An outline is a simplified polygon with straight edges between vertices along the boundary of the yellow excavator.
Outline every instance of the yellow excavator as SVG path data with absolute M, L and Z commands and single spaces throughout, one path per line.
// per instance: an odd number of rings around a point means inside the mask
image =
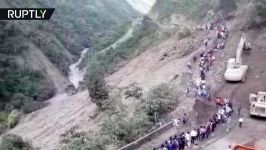
M 236 54 L 236 58 L 230 58 L 227 63 L 227 68 L 224 74 L 224 77 L 226 81 L 240 81 L 244 82 L 245 81 L 248 68 L 248 66 L 247 65 L 243 65 L 242 58 L 242 54 L 243 50 L 247 50 L 250 49 L 250 44 L 246 42 L 246 35 L 247 34 L 243 33 L 239 44 L 237 50 Z

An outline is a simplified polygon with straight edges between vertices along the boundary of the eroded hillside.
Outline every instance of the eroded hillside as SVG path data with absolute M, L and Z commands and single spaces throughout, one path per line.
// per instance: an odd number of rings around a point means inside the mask
M 192 61 L 193 57 L 198 55 L 205 50 L 203 42 L 208 37 L 211 43 L 215 43 L 216 34 L 210 31 L 198 32 L 194 30 L 196 26 L 214 20 L 227 26 L 230 33 L 224 50 L 215 55 L 216 59 L 208 75 L 208 85 L 211 89 L 212 95 L 241 99 L 245 99 L 242 93 L 237 88 L 248 92 L 257 87 L 264 89 L 263 85 L 258 82 L 264 78 L 263 55 L 258 55 L 263 52 L 265 45 L 262 41 L 265 37 L 265 22 L 266 10 L 262 5 L 263 1 L 253 3 L 248 0 L 241 1 L 221 0 L 213 0 L 209 2 L 193 0 L 189 1 L 183 0 L 156 1 L 154 6 L 147 16 L 138 19 L 133 25 L 129 23 L 110 30 L 115 38 L 100 38 L 104 43 L 97 43 L 99 37 L 109 34 L 104 27 L 98 29 L 101 33 L 94 35 L 90 38 L 90 44 L 96 43 L 94 50 L 88 57 L 88 69 L 87 84 L 96 83 L 90 87 L 101 84 L 105 88 L 100 87 L 94 94 L 95 98 L 100 90 L 108 92 L 108 97 L 99 103 L 95 102 L 86 91 L 80 92 L 73 96 L 59 95 L 48 101 L 49 105 L 42 109 L 25 116 L 17 126 L 8 132 L 17 134 L 32 142 L 34 146 L 43 149 L 93 149 L 117 149 L 135 140 L 158 127 L 157 122 L 166 122 L 177 116 L 188 113 L 194 123 L 204 123 L 215 109 L 214 102 L 195 102 L 194 95 L 186 96 L 184 91 L 188 87 L 193 89 L 195 83 L 199 77 L 197 64 L 193 64 L 192 72 L 188 71 L 187 66 L 188 61 Z M 241 85 L 242 89 L 235 85 L 231 86 L 223 82 L 223 74 L 226 60 L 234 55 L 242 31 L 246 32 L 255 49 L 250 56 L 244 56 L 244 61 L 251 65 L 251 74 L 257 77 L 248 76 L 247 83 Z M 170 130 L 139 149 L 145 149 L 159 145 L 171 135 L 173 130 Z M 76 56 L 66 45 L 65 58 Z M 102 3 L 94 1 L 97 8 L 104 8 Z M 126 16 L 120 16 L 115 19 L 125 20 Z M 76 27 L 72 34 L 81 33 Z M 83 25 L 86 30 L 87 23 L 79 20 Z M 75 37 L 69 36 L 71 40 L 75 41 Z M 129 37 L 125 31 L 130 31 Z M 43 52 L 40 47 L 37 52 Z M 62 2 L 60 5 L 70 4 Z M 87 21 L 94 20 L 94 16 Z M 120 36 L 123 32 L 126 37 Z M 110 12 L 116 8 L 110 8 Z M 49 31 L 54 31 L 50 27 Z M 59 74 L 63 71 L 59 69 Z M 196 92 L 191 89 L 191 93 Z M 56 39 L 61 42 L 60 38 Z M 23 61 L 23 58 L 18 60 Z M 48 59 L 43 57 L 41 59 Z

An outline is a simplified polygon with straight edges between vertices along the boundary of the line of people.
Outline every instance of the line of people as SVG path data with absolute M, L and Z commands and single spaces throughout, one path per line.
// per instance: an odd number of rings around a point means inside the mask
M 217 113 L 213 115 L 205 125 L 202 125 L 198 127 L 186 132 L 182 132 L 181 134 L 176 134 L 173 136 L 169 137 L 169 139 L 164 142 L 159 148 L 153 148 L 153 150 L 183 150 L 186 148 L 198 147 L 198 142 L 204 141 L 204 140 L 209 138 L 215 131 L 217 127 L 217 125 L 227 123 L 231 116 L 233 111 L 232 104 L 229 100 L 223 104 L 224 105 L 219 106 Z
M 197 90 L 196 97 L 198 96 L 205 99 L 210 100 L 210 98 L 209 89 L 205 88 L 207 87 L 205 82 L 206 78 L 206 74 L 210 69 L 210 67 L 215 59 L 214 53 L 224 48 L 226 39 L 228 34 L 228 30 L 226 27 L 226 26 L 220 24 L 216 24 L 213 22 L 202 26 L 204 27 L 199 29 L 201 30 L 205 29 L 206 30 L 215 30 L 217 35 L 216 38 L 216 45 L 213 46 L 215 47 L 208 47 L 207 48 L 209 39 L 205 39 L 203 42 L 205 49 L 200 55 L 199 63 L 200 77 L 201 80 L 199 84 L 197 84 Z M 189 70 L 191 70 L 192 66 L 190 62 L 189 61 L 188 66 Z M 195 55 L 193 58 L 194 64 L 197 60 L 196 56 Z
M 219 106 L 218 112 L 206 123 L 208 124 L 203 125 L 196 129 L 192 129 L 191 131 L 183 132 L 177 136 L 177 134 L 171 137 L 166 141 L 158 148 L 154 148 L 154 150 L 184 150 L 186 147 L 197 146 L 197 141 L 202 141 L 209 138 L 211 134 L 215 131 L 217 125 L 222 123 L 229 122 L 232 111 L 232 105 L 230 101 L 227 101 Z M 197 85 L 197 91 L 198 96 L 205 98 L 210 99 L 210 94 L 208 93 L 208 89 L 205 82 L 206 80 L 206 74 L 210 69 L 210 67 L 215 59 L 213 54 L 218 51 L 224 48 L 225 43 L 228 33 L 228 31 L 226 27 L 220 24 L 216 24 L 213 22 L 209 23 L 209 24 L 201 26 L 197 26 L 196 30 L 215 30 L 217 35 L 216 38 L 217 43 L 214 47 L 208 48 L 209 39 L 205 39 L 203 42 L 205 48 L 204 52 L 200 54 L 199 64 L 200 72 L 200 77 L 201 81 L 199 85 Z M 187 67 L 191 72 L 192 66 L 191 62 L 188 62 Z M 197 57 L 196 56 L 192 57 L 195 64 L 197 60 Z M 179 119 L 174 120 L 174 124 L 178 124 Z M 189 89 L 186 87 L 186 94 L 189 94 Z

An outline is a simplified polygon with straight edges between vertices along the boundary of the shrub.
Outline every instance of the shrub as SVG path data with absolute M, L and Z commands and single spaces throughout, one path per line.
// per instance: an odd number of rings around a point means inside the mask
M 182 40 L 181 39 L 189 37 L 192 33 L 191 32 L 188 28 L 186 28 L 182 29 L 181 31 L 179 31 L 177 36 L 178 40 Z
M 160 115 L 173 110 L 173 108 L 178 104 L 172 100 L 174 99 L 173 91 L 170 87 L 165 84 L 162 84 L 154 88 L 149 92 L 147 100 L 144 106 L 144 108 L 148 115 L 153 116 L 155 112 L 156 113 L 160 113 L 158 114 Z
M 124 92 L 126 93 L 124 93 L 126 97 L 124 98 L 133 97 L 138 99 L 141 98 L 142 94 L 143 96 L 142 90 L 143 89 L 134 85 L 135 86 L 131 87 Z
M 5 125 L 0 124 L 0 135 L 6 132 L 7 129 Z
M 260 1 L 260 3 L 256 5 L 257 14 L 261 17 L 264 18 L 266 17 L 266 2 L 264 1 Z
M 237 7 L 236 4 L 236 0 L 219 0 L 218 10 L 222 11 L 226 16 L 229 12 L 230 12 L 234 11 Z
M 22 138 L 16 135 L 12 134 L 6 134 L 8 135 L 4 135 L 0 144 L 0 149 L 3 150 L 33 150 L 32 146 L 28 143 L 24 141 L 23 140 Z
M 21 111 L 22 109 L 23 113 L 27 114 L 35 111 L 39 109 L 44 107 L 45 105 L 45 103 L 31 100 L 28 100 L 24 101 Z
M 44 107 L 45 104 L 42 102 L 35 101 L 30 97 L 24 95 L 20 93 L 16 93 L 18 94 L 14 94 L 11 99 L 10 102 L 5 105 L 5 110 L 9 111 L 9 112 L 15 109 L 20 110 L 24 113 L 30 113 L 39 109 L 43 107 Z
M 12 112 L 8 115 L 7 124 L 8 129 L 9 128 L 13 128 L 18 122 L 21 115 L 21 113 L 16 110 L 15 110 L 11 111 Z
M 151 128 L 152 124 L 149 117 L 145 113 L 141 112 L 142 113 L 139 113 L 132 118 L 125 119 L 125 116 L 122 114 L 112 116 L 106 120 L 105 121 L 102 125 L 101 128 L 103 130 L 101 130 L 104 135 L 106 135 L 112 139 L 118 141 L 120 146 L 131 142 L 135 140 L 145 133 Z
M 9 113 L 7 112 L 1 111 L 0 114 L 0 124 L 5 125 L 7 124 L 7 120 Z
M 96 132 L 91 130 L 89 131 L 83 134 L 83 135 L 74 139 L 72 139 L 66 140 L 66 145 L 62 146 L 62 150 L 99 150 L 103 150 L 107 149 L 111 147 L 114 149 L 116 149 L 118 148 L 114 146 L 115 141 L 113 141 L 106 135 L 104 135 L 99 132 Z

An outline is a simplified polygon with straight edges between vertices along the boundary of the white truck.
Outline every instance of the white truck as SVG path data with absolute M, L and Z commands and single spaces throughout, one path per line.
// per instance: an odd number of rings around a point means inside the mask
M 256 93 L 258 94 L 250 94 L 249 98 L 250 106 L 250 115 L 253 116 L 266 117 L 266 92 L 259 91 L 259 92 Z

